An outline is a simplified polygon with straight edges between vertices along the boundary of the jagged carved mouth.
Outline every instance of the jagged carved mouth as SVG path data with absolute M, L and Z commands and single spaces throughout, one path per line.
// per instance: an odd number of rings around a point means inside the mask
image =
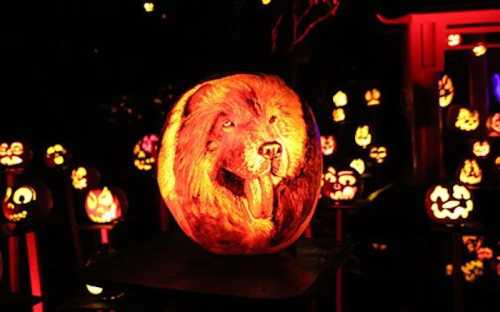
M 269 173 L 254 178 L 244 179 L 224 168 L 221 168 L 216 177 L 217 183 L 228 190 L 234 195 L 242 199 L 252 219 L 260 219 L 271 220 L 273 216 L 273 213 L 277 205 L 277 201 L 275 197 L 274 185 L 276 185 L 279 178 Z

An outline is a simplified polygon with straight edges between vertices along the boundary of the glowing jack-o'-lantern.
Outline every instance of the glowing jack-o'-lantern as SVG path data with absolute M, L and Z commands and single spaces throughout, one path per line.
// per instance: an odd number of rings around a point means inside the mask
M 31 160 L 32 154 L 30 149 L 27 145 L 22 142 L 16 141 L 11 143 L 5 142 L 0 143 L 0 165 L 1 165 L 7 168 L 17 168 L 21 167 L 27 163 Z
M 477 57 L 479 57 L 483 55 L 487 52 L 487 48 L 484 43 L 480 42 L 476 44 L 472 49 L 473 54 Z
M 486 126 L 488 130 L 488 136 L 491 137 L 500 137 L 500 113 L 497 112 L 487 118 L 486 125 Z
M 460 108 L 454 124 L 457 129 L 465 131 L 472 131 L 476 129 L 479 125 L 480 120 L 479 119 L 479 112 L 476 110 L 470 110 L 464 107 Z
M 475 282 L 478 278 L 482 276 L 484 271 L 484 263 L 480 260 L 472 260 L 468 262 L 461 266 L 461 270 L 463 273 L 464 277 L 467 282 Z
M 381 102 L 381 93 L 378 89 L 374 88 L 370 90 L 368 90 L 366 91 L 364 96 L 367 104 L 367 106 L 375 106 L 380 104 Z
M 356 172 L 352 170 L 345 170 L 337 171 L 332 167 L 328 167 L 326 173 L 323 175 L 321 192 L 323 196 L 332 200 L 335 202 L 353 201 L 360 192 L 361 180 Z
M 487 247 L 478 247 L 476 251 L 477 258 L 480 260 L 489 260 L 493 258 L 493 252 L 491 248 Z
M 431 220 L 440 223 L 460 223 L 468 219 L 474 208 L 474 204 L 471 193 L 464 185 L 454 184 L 450 186 L 435 185 L 428 190 L 425 200 L 425 206 L 427 213 Z
M 342 91 L 339 91 L 335 93 L 332 98 L 333 102 L 336 107 L 342 107 L 347 105 L 348 103 L 348 101 L 347 94 Z
M 463 184 L 474 185 L 479 184 L 482 180 L 482 171 L 478 163 L 475 159 L 466 159 L 461 167 L 459 173 L 459 178 L 460 182 L 465 183 Z
M 448 46 L 452 47 L 460 45 L 462 41 L 462 36 L 459 34 L 449 34 L 447 38 L 448 42 Z
M 150 134 L 152 135 L 147 135 L 142 138 L 134 147 L 133 151 L 134 159 L 134 164 L 137 169 L 145 171 L 148 171 L 152 169 L 156 161 L 157 152 L 158 148 L 159 140 L 158 136 L 154 134 Z
M 67 164 L 70 155 L 67 149 L 60 144 L 56 144 L 47 148 L 45 158 L 45 162 L 47 166 L 52 168 L 55 167 L 59 167 L 64 165 Z
M 4 196 L 2 208 L 4 218 L 9 222 L 18 223 L 31 223 L 35 221 L 39 221 L 50 213 L 53 205 L 50 191 L 44 185 L 38 184 L 21 184 L 17 186 L 7 187 Z
M 478 157 L 485 157 L 489 155 L 490 151 L 490 145 L 488 141 L 477 141 L 473 143 L 473 154 Z
M 340 122 L 344 121 L 346 117 L 345 112 L 343 108 L 335 108 L 332 113 L 332 115 L 334 122 Z
M 462 237 L 462 241 L 464 245 L 465 245 L 468 252 L 471 253 L 475 252 L 476 250 L 482 246 L 483 241 L 483 237 L 480 237 L 476 235 L 463 235 Z
M 71 180 L 73 188 L 80 191 L 84 190 L 88 188 L 92 188 L 99 184 L 100 178 L 100 173 L 96 169 L 79 166 L 71 171 Z
M 368 125 L 365 125 L 357 127 L 355 134 L 355 143 L 363 148 L 365 148 L 370 144 L 372 140 L 372 136 L 370 132 L 370 129 Z
M 328 156 L 334 153 L 336 146 L 335 138 L 331 135 L 327 135 L 329 136 L 322 136 L 320 137 L 321 141 L 321 148 L 323 155 Z
M 111 188 L 105 187 L 101 189 L 93 189 L 88 192 L 85 201 L 85 210 L 88 217 L 92 222 L 99 223 L 107 223 L 115 221 L 121 218 L 126 205 L 126 199 L 124 193 L 120 190 L 116 188 Z
M 451 79 L 448 75 L 444 74 L 442 77 L 438 82 L 439 98 L 439 106 L 442 107 L 446 107 L 450 105 L 453 99 L 454 95 L 454 88 L 453 83 Z
M 221 254 L 241 254 L 272 253 L 282 250 L 294 242 L 308 226 L 314 212 L 321 181 L 321 165 L 322 159 L 319 134 L 311 112 L 288 86 L 277 77 L 263 75 L 237 74 L 201 83 L 185 93 L 175 105 L 165 125 L 158 160 L 158 181 L 161 193 L 170 211 L 181 228 L 188 236 L 207 250 Z
M 353 159 L 350 163 L 349 166 L 355 170 L 361 175 L 365 173 L 366 167 L 364 160 L 361 158 L 355 158 L 357 159 Z
M 380 164 L 384 162 L 388 154 L 387 152 L 387 148 L 384 146 L 373 146 L 370 148 L 369 157 L 375 160 L 377 162 L 376 163 Z

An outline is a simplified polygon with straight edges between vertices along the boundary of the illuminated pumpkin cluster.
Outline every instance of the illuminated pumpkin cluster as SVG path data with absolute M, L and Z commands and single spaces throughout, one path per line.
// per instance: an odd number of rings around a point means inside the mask
M 13 167 L 20 167 L 30 161 L 32 156 L 31 151 L 23 142 L 15 141 L 10 143 L 6 142 L 0 143 L 0 165 L 4 166 L 8 168 Z
M 204 82 L 187 91 L 174 106 L 165 124 L 158 160 L 157 176 L 160 190 L 166 205 L 185 234 L 211 252 L 222 254 L 253 254 L 277 252 L 292 244 L 306 229 L 314 213 L 320 187 L 322 159 L 319 135 L 310 110 L 302 103 L 297 95 L 280 78 L 264 75 L 238 74 Z
M 124 198 L 124 193 L 115 188 L 111 189 L 104 187 L 101 189 L 93 189 L 88 192 L 85 201 L 85 210 L 89 219 L 93 222 L 98 223 L 107 223 L 115 221 L 121 218 L 123 209 L 126 202 Z
M 374 88 L 370 90 L 368 90 L 366 91 L 364 96 L 367 104 L 367 106 L 375 106 L 380 104 L 381 102 L 381 93 L 378 89 Z
M 357 128 L 355 132 L 355 143 L 363 148 L 365 148 L 372 143 L 372 136 L 370 132 L 370 129 L 368 125 L 363 125 L 358 127 Z
M 488 136 L 491 137 L 500 137 L 500 113 L 497 112 L 488 117 L 486 122 L 486 126 L 488 130 Z
M 438 81 L 439 99 L 439 106 L 442 107 L 446 107 L 450 105 L 453 99 L 454 95 L 454 88 L 453 83 L 451 79 L 448 75 L 443 75 L 441 79 Z
M 59 167 L 64 165 L 68 162 L 69 154 L 68 150 L 60 144 L 56 144 L 48 147 L 46 151 L 45 158 L 45 162 L 47 166 L 52 168 L 55 167 Z
M 465 159 L 459 171 L 459 181 L 465 184 L 471 185 L 475 185 L 480 183 L 482 180 L 482 175 L 483 177 L 482 171 L 478 163 L 475 159 Z
M 158 148 L 159 140 L 158 136 L 154 134 L 144 136 L 135 146 L 133 150 L 134 160 L 134 164 L 136 168 L 140 170 L 147 171 L 153 169 L 156 160 Z
M 352 170 L 344 170 L 338 171 L 332 167 L 328 167 L 326 173 L 323 175 L 321 192 L 322 196 L 323 196 L 332 200 L 335 202 L 341 202 L 350 201 L 354 200 L 360 191 L 361 180 L 356 172 Z
M 477 141 L 473 143 L 473 154 L 478 157 L 486 157 L 489 155 L 490 151 L 490 145 L 488 141 L 484 140 L 485 141 Z
M 3 200 L 2 210 L 4 218 L 9 222 L 17 223 L 21 223 L 37 221 L 47 216 L 50 212 L 53 205 L 51 193 L 44 185 L 38 185 L 22 184 L 20 185 L 6 188 L 5 194 Z
M 468 219 L 474 208 L 474 204 L 471 193 L 464 185 L 454 184 L 449 186 L 435 185 L 428 190 L 425 200 L 425 206 L 428 216 L 434 221 L 440 223 L 460 223 Z
M 335 150 L 336 146 L 335 138 L 331 135 L 327 135 L 329 136 L 321 136 L 320 138 L 321 148 L 323 155 L 328 156 L 333 154 Z
M 477 129 L 479 125 L 480 121 L 479 116 L 479 112 L 476 110 L 470 110 L 464 107 L 460 108 L 454 124 L 457 129 L 464 131 L 472 131 Z
M 71 180 L 73 188 L 80 191 L 90 188 L 94 187 L 99 184 L 100 178 L 100 173 L 96 169 L 92 168 L 88 168 L 83 166 L 79 166 L 71 171 Z

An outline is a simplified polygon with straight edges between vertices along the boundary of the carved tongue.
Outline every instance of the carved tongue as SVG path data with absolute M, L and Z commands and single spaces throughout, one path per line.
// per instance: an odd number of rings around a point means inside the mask
M 244 185 L 244 189 L 246 197 L 248 201 L 248 209 L 252 217 L 260 219 L 267 219 L 272 217 L 273 205 L 273 186 L 272 181 L 270 175 L 266 175 L 261 177 L 253 179 L 246 180 Z

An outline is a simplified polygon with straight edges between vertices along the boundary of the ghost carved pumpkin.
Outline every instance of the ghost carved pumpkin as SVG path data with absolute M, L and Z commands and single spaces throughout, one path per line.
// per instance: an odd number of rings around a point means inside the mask
M 89 188 L 92 188 L 98 185 L 100 180 L 100 173 L 96 169 L 82 166 L 74 168 L 71 172 L 71 181 L 73 188 L 80 191 L 85 190 Z
M 453 83 L 451 79 L 448 75 L 444 74 L 442 77 L 438 82 L 439 98 L 439 106 L 442 107 L 446 107 L 450 105 L 453 99 L 454 95 L 454 88 Z
M 384 162 L 387 156 L 387 148 L 384 146 L 373 146 L 370 148 L 369 157 L 376 161 L 376 163 L 380 164 Z
M 365 148 L 370 144 L 372 140 L 372 136 L 370 132 L 370 129 L 368 125 L 358 126 L 355 132 L 355 143 L 363 148 Z
M 6 168 L 21 168 L 25 165 L 31 160 L 32 154 L 31 150 L 25 143 L 18 141 L 10 142 L 4 142 L 0 143 L 0 165 Z
M 69 152 L 68 151 L 65 147 L 60 144 L 54 144 L 56 145 L 49 146 L 46 151 L 45 160 L 46 165 L 51 168 L 57 167 L 61 167 L 67 164 L 69 160 L 70 156 Z
M 460 182 L 461 182 L 468 185 L 474 185 L 479 184 L 482 180 L 482 171 L 478 163 L 475 159 L 467 159 L 465 160 L 464 160 L 461 167 L 460 166 L 459 174 L 459 178 Z
M 165 125 L 159 154 L 157 175 L 161 194 L 178 224 L 189 237 L 211 252 L 222 254 L 253 254 L 277 252 L 292 244 L 307 227 L 314 213 L 320 187 L 322 158 L 319 134 L 312 114 L 295 93 L 280 78 L 264 75 L 237 74 L 204 82 L 187 91 L 174 106 Z
M 488 130 L 488 136 L 491 137 L 500 137 L 500 113 L 497 112 L 487 118 L 486 125 L 486 126 Z
M 335 108 L 332 113 L 332 117 L 335 123 L 336 122 L 340 122 L 344 121 L 346 117 L 345 112 L 343 108 Z
M 425 208 L 430 219 L 438 223 L 445 223 L 449 224 L 460 223 L 467 220 L 474 208 L 474 204 L 471 192 L 464 185 L 456 184 L 450 185 L 434 185 L 427 192 L 425 200 Z
M 328 136 L 321 136 L 320 138 L 321 148 L 323 155 L 328 156 L 333 154 L 335 150 L 336 146 L 335 138 L 331 135 L 326 135 Z
M 478 157 L 486 157 L 489 155 L 490 151 L 490 145 L 488 141 L 484 140 L 482 141 L 475 141 L 473 144 L 473 154 Z
M 364 97 L 368 106 L 375 106 L 380 104 L 381 102 L 381 93 L 378 89 L 374 88 L 373 89 L 367 90 L 365 93 Z
M 152 170 L 155 164 L 156 160 L 157 152 L 158 148 L 159 140 L 158 136 L 154 134 L 144 136 L 135 146 L 133 150 L 134 160 L 134 166 L 138 169 L 143 171 L 147 171 Z
M 478 128 L 480 121 L 479 116 L 479 112 L 476 110 L 470 110 L 466 108 L 460 107 L 455 119 L 454 126 L 457 129 L 468 132 L 476 130 Z M 451 110 L 449 111 L 452 112 L 452 116 L 456 114 Z
M 50 212 L 53 206 L 51 192 L 42 184 L 37 183 L 35 184 L 21 184 L 6 188 L 3 200 L 2 211 L 6 221 L 14 223 L 31 223 L 39 221 L 47 216 Z
M 335 203 L 348 202 L 354 200 L 360 192 L 361 180 L 356 172 L 356 171 L 350 169 L 337 171 L 334 167 L 328 167 L 326 173 L 324 173 L 322 180 L 322 185 L 321 192 L 322 196 L 331 199 Z
M 120 189 L 104 187 L 101 189 L 91 189 L 87 194 L 85 201 L 85 210 L 88 217 L 93 223 L 108 223 L 119 220 L 122 216 L 127 203 L 124 193 Z

